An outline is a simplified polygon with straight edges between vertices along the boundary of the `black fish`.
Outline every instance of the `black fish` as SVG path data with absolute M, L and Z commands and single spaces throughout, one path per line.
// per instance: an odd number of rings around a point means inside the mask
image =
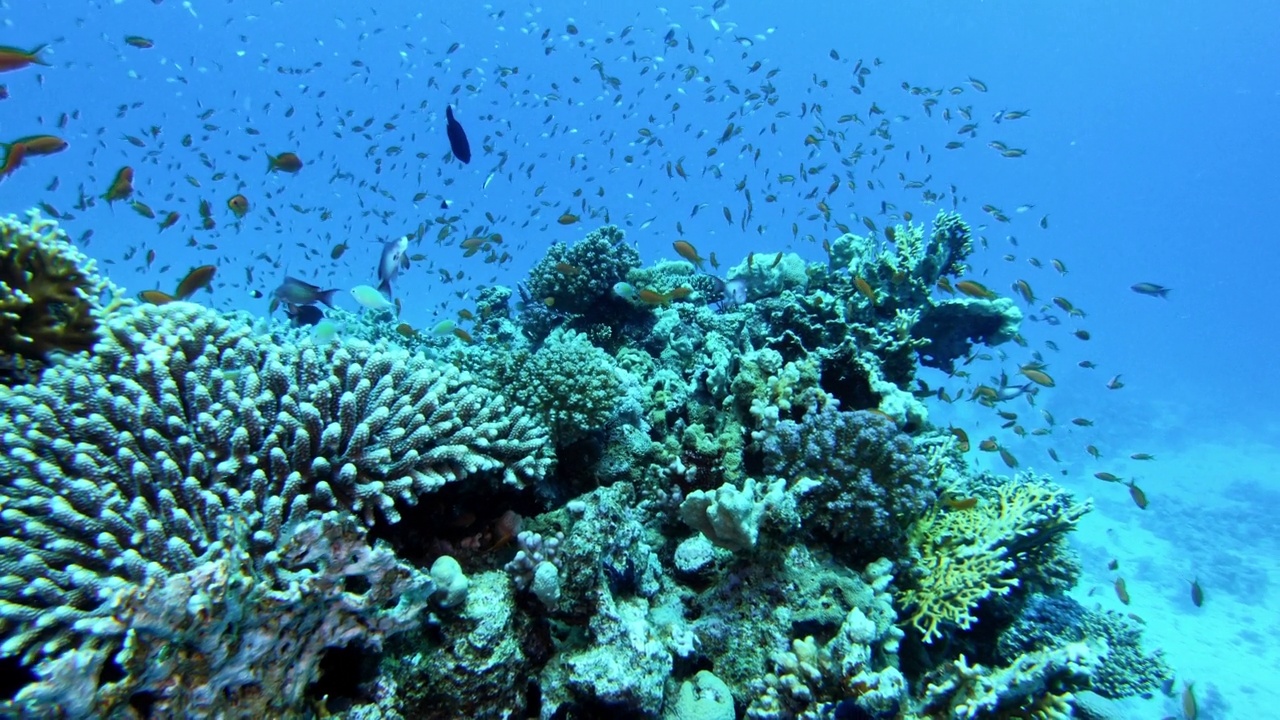
M 285 312 L 294 327 L 314 326 L 325 317 L 324 312 L 318 307 L 314 305 L 286 305 Z
M 471 153 L 470 146 L 463 127 L 455 119 L 451 106 L 446 106 L 447 133 L 451 148 L 455 157 L 465 164 L 469 163 L 471 159 Z

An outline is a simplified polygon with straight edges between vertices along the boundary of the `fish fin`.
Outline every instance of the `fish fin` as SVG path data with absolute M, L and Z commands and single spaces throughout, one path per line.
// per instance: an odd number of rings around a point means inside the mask
M 334 308 L 334 294 L 338 292 L 338 289 L 330 289 L 317 294 L 316 298 L 330 308 Z
M 389 300 L 393 299 L 392 289 L 389 278 L 388 280 L 383 280 L 379 285 L 377 289 L 383 296 Z
M 409 256 L 406 254 L 402 256 L 401 263 L 402 269 L 408 269 L 410 266 L 410 261 Z
M 267 162 L 268 160 L 267 173 L 269 174 L 275 169 L 276 163 L 276 158 L 267 153 Z

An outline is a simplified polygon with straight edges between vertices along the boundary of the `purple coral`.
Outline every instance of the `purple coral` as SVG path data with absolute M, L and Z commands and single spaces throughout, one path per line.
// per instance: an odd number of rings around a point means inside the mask
M 805 477 L 822 483 L 802 496 L 798 505 L 808 531 L 833 543 L 833 550 L 844 556 L 867 562 L 883 556 L 900 556 L 907 529 L 936 498 L 925 462 L 915 449 L 911 437 L 899 431 L 891 420 L 870 411 L 842 412 L 834 401 L 806 414 L 800 421 L 782 420 L 763 441 L 765 470 L 790 481 Z

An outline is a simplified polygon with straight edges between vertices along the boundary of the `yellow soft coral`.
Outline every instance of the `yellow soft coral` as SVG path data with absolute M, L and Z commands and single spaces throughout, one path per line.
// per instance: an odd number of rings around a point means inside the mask
M 909 541 L 919 555 L 914 585 L 902 593 L 903 607 L 911 612 L 906 620 L 921 633 L 926 644 L 942 636 L 941 625 L 947 622 L 967 630 L 976 619 L 972 614 L 979 602 L 991 595 L 1005 595 L 1019 582 L 1011 575 L 1016 567 L 1015 558 L 1072 528 L 1088 506 L 1072 504 L 1062 490 L 1037 483 L 1003 484 L 996 489 L 994 498 L 984 499 L 970 509 L 952 509 L 940 503 L 925 514 L 911 529 Z

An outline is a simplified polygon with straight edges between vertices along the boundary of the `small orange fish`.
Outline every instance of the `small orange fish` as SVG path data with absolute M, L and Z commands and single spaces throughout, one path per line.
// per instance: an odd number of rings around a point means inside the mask
M 139 49 L 149 49 L 154 47 L 154 42 L 147 38 L 139 36 L 126 36 L 125 39 L 126 44 Z
M 694 246 L 690 243 L 684 240 L 678 240 L 673 243 L 673 247 L 678 255 L 694 264 L 699 271 L 705 271 L 704 265 L 705 259 L 700 256 Z
M 464 329 L 455 327 L 452 332 L 457 337 L 464 342 L 470 344 L 474 342 L 472 336 Z
M 1128 484 L 1130 494 L 1133 501 L 1139 508 L 1144 510 L 1147 509 L 1149 503 L 1144 491 L 1140 488 L 1131 480 Z
M 125 166 L 118 171 L 114 179 L 103 197 L 109 203 L 119 200 L 126 200 L 132 196 L 133 192 L 133 184 L 134 172 L 131 167 Z
M 979 498 L 975 496 L 963 498 L 948 496 L 943 499 L 943 503 L 949 508 L 955 510 L 966 510 L 974 508 L 979 503 Z
M 871 305 L 874 306 L 877 304 L 875 292 L 868 282 L 860 276 L 856 276 L 854 279 L 854 283 L 857 290 L 869 300 Z
M 398 324 L 396 328 L 397 333 L 407 338 L 414 338 L 417 332 L 407 323 L 403 323 Z
M 3 164 L 0 164 L 0 179 L 7 177 L 13 173 L 23 162 L 26 156 L 27 151 L 25 145 L 18 143 L 13 143 L 8 147 Z
M 949 278 L 945 277 L 941 277 L 936 284 L 937 288 L 953 295 L 955 294 L 955 290 L 951 283 Z
M 1006 449 L 1000 446 L 998 449 L 1000 457 L 1007 467 L 1011 468 L 1016 468 L 1019 464 L 1017 459 Z
M 1198 716 L 1198 705 L 1193 690 L 1194 682 L 1186 682 L 1181 700 L 1183 715 L 1185 720 L 1197 720 Z
M 250 207 L 249 202 L 243 194 L 236 194 L 227 200 L 227 206 L 238 219 L 243 218 L 249 211 Z
M 1034 383 L 1046 387 L 1054 387 L 1056 384 L 1053 378 L 1049 375 L 1041 370 L 1030 367 L 1023 367 L 1018 371 Z
M 960 428 L 952 427 L 949 429 L 951 433 L 957 440 L 957 446 L 961 453 L 970 451 L 970 441 L 966 431 Z
M 968 296 L 981 299 L 991 299 L 996 297 L 996 294 L 977 281 L 965 280 L 955 284 L 955 289 Z
M 163 305 L 169 303 L 174 302 L 175 298 L 164 292 L 159 290 L 145 290 L 139 293 L 139 298 L 147 303 L 157 305 Z
M 216 265 L 202 265 L 191 270 L 179 283 L 174 295 L 175 300 L 186 300 L 199 290 L 209 286 L 216 272 Z
M 577 266 L 563 262 L 557 262 L 554 268 L 559 272 L 565 275 L 572 276 L 578 275 L 581 271 Z
M 671 295 L 659 293 L 651 289 L 640 289 L 637 294 L 637 298 L 642 302 L 649 305 L 659 305 L 666 306 L 670 304 L 671 299 Z
M 148 219 L 155 219 L 156 215 L 153 209 L 146 204 L 135 200 L 130 203 L 130 207 L 135 210 L 138 214 Z
M 159 224 L 159 231 L 162 232 L 176 224 L 179 220 L 181 216 L 179 212 L 175 211 L 171 211 L 166 216 Z
M 1107 482 L 1122 482 L 1121 478 L 1109 472 L 1102 471 L 1104 472 L 1097 472 L 1093 475 L 1098 479 Z
M 1024 301 L 1028 304 L 1033 304 L 1036 299 L 1031 287 L 1027 281 L 1020 279 L 1013 284 L 1013 288 L 1017 293 L 1023 297 Z
M 1130 604 L 1130 596 L 1127 590 L 1126 584 L 1123 578 L 1117 578 L 1114 583 L 1115 592 L 1118 598 L 1123 604 L 1128 605 Z
M 1197 579 L 1190 580 L 1190 594 L 1193 604 L 1197 607 L 1202 607 L 1204 600 L 1204 596 L 1202 588 L 1199 584 Z
M 1096 459 L 1100 459 L 1101 455 L 1100 451 L 1096 446 L 1092 445 L 1087 445 L 1086 450 L 1092 457 Z
M 557 220 L 558 224 L 566 226 L 579 222 L 580 218 L 579 216 L 565 211 Z
M 267 172 L 270 173 L 280 171 L 291 173 L 297 173 L 303 167 L 303 163 L 299 157 L 293 152 L 285 152 L 275 156 L 268 155 L 268 165 Z
M 998 451 L 999 446 L 996 440 L 992 437 L 980 441 L 979 446 L 979 451 L 990 452 Z
M 48 46 L 43 44 L 29 51 L 25 51 L 18 48 L 7 46 L 0 46 L 0 72 L 20 69 L 32 64 L 47 66 L 51 64 L 41 59 L 38 55 Z
M 69 145 L 67 141 L 59 137 L 51 135 L 36 135 L 21 138 L 10 144 L 23 144 L 27 156 L 51 155 L 65 150 Z

